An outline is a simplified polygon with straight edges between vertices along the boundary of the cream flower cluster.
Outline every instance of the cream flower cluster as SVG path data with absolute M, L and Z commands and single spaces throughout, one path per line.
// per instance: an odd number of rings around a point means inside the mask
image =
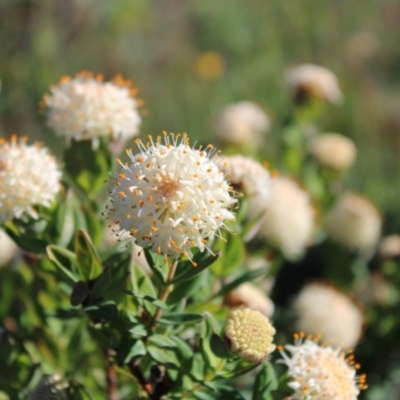
M 341 102 L 343 98 L 343 95 L 340 89 L 336 76 L 329 70 L 320 66 L 312 64 L 302 64 L 289 69 L 285 73 L 285 78 L 288 84 L 295 89 L 296 92 L 305 94 L 311 97 L 335 103 Z
M 258 363 L 267 359 L 270 354 L 274 351 L 276 346 L 272 343 L 275 332 L 275 328 L 271 324 L 267 317 L 258 311 L 252 310 L 248 308 L 241 307 L 232 310 L 228 316 L 224 333 L 231 351 L 236 353 L 245 361 L 253 363 Z
M 124 81 L 119 75 L 111 82 L 103 82 L 103 78 L 99 75 L 94 78 L 92 74 L 84 72 L 79 74 L 75 78 L 63 77 L 58 85 L 51 87 L 50 94 L 46 94 L 43 100 L 47 110 L 47 123 L 58 135 L 70 140 L 95 140 L 101 137 L 108 137 L 115 139 L 126 140 L 138 134 L 141 118 L 138 111 L 138 102 L 134 96 L 137 92 L 130 81 Z
M 234 220 L 234 214 L 230 209 L 238 201 L 230 196 L 230 187 L 223 174 L 213 160 L 214 151 L 198 150 L 191 147 L 185 134 L 180 140 L 178 135 L 173 135 L 171 141 L 169 136 L 165 135 L 164 143 L 159 136 L 155 142 L 151 139 L 147 145 L 137 141 L 140 152 L 134 156 L 130 150 L 126 151 L 131 160 L 130 164 L 121 164 L 123 170 L 112 177 L 115 186 L 110 193 L 111 201 L 107 208 L 109 218 L 119 227 L 116 231 L 127 232 L 135 239 L 137 244 L 143 247 L 149 247 L 159 254 L 175 256 L 183 255 L 192 258 L 191 248 L 196 247 L 203 251 L 207 246 L 208 241 L 220 235 L 220 230 L 225 227 L 224 220 Z
M 262 108 L 256 104 L 249 101 L 244 101 L 232 104 L 225 107 L 219 116 L 214 127 L 219 138 L 225 143 L 239 146 L 246 145 L 257 145 L 261 140 L 261 134 L 269 129 L 271 124 L 269 118 Z
M 0 138 L 0 222 L 4 223 L 14 218 L 23 218 L 27 214 L 35 219 L 39 216 L 33 206 L 40 206 L 49 207 L 54 200 L 60 189 L 61 172 L 54 157 L 50 155 L 48 149 L 38 144 L 31 145 L 27 145 L 25 139 L 19 139 L 14 135 L 9 142 Z
M 292 258 L 301 255 L 311 238 L 314 226 L 314 213 L 310 203 L 310 198 L 307 192 L 301 189 L 298 184 L 288 177 L 281 177 L 277 176 L 272 181 L 272 189 L 269 207 L 262 218 L 258 236 L 271 241 L 282 251 L 287 258 Z
M 231 307 L 244 306 L 249 308 L 260 312 L 266 316 L 271 317 L 274 311 L 274 304 L 269 297 L 266 296 L 263 291 L 252 283 L 247 282 L 242 284 L 235 289 L 229 292 L 224 298 L 224 303 Z
M 392 234 L 392 235 L 385 236 L 382 240 L 379 246 L 379 254 L 383 257 L 387 258 L 391 258 L 400 257 L 400 235 L 396 234 Z
M 269 171 L 258 162 L 250 158 L 239 155 L 224 158 L 220 164 L 220 168 L 225 174 L 228 181 L 235 186 L 239 186 L 241 190 L 250 200 L 250 214 L 255 217 L 267 209 L 269 202 L 271 193 L 272 179 Z
M 329 236 L 334 240 L 350 249 L 360 251 L 369 250 L 376 246 L 380 238 L 382 223 L 382 218 L 377 208 L 367 198 L 352 192 L 345 192 L 339 199 L 335 206 L 328 212 L 326 220 L 326 225 Z
M 283 358 L 281 362 L 287 365 L 290 381 L 288 385 L 293 389 L 295 393 L 291 398 L 298 400 L 356 400 L 361 390 L 367 387 L 365 382 L 366 376 L 364 375 L 356 376 L 356 369 L 360 367 L 354 361 L 354 357 L 351 353 L 346 356 L 340 349 L 327 346 L 321 346 L 311 340 L 304 340 L 298 335 L 294 345 L 285 345 L 288 355 L 281 346 L 279 349 Z
M 331 342 L 344 348 L 350 348 L 356 345 L 361 335 L 363 323 L 363 315 L 357 306 L 346 296 L 340 293 L 333 288 L 321 283 L 312 283 L 305 286 L 294 301 L 293 307 L 297 315 L 297 329 L 306 333 L 315 335 L 320 334 L 323 340 Z
M 353 165 L 356 157 L 357 150 L 352 140 L 342 135 L 334 133 L 327 133 L 314 138 L 311 144 L 311 152 L 320 165 L 337 170 L 341 170 L 346 169 Z

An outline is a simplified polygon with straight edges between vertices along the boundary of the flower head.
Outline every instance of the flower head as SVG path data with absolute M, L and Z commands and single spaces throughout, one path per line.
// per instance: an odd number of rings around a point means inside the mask
M 320 334 L 323 340 L 331 342 L 345 348 L 350 348 L 356 345 L 362 332 L 363 320 L 363 316 L 360 310 L 348 297 L 329 286 L 321 283 L 315 282 L 305 286 L 294 301 L 293 306 L 297 316 L 297 329 L 306 333 L 315 335 Z
M 220 168 L 226 175 L 227 180 L 232 184 L 239 187 L 242 192 L 249 198 L 251 206 L 250 209 L 251 215 L 256 216 L 267 209 L 269 202 L 271 193 L 272 179 L 269 171 L 258 162 L 250 158 L 239 155 L 224 158 L 220 164 Z
M 55 198 L 60 189 L 60 185 L 61 173 L 54 157 L 50 155 L 48 149 L 39 144 L 27 145 L 25 139 L 19 139 L 14 135 L 9 142 L 0 138 L 0 222 L 6 222 L 14 217 L 19 218 L 23 218 L 26 213 L 36 219 L 38 215 L 33 206 L 40 206 L 49 207 Z
M 122 139 L 126 140 L 138 134 L 141 118 L 138 112 L 138 101 L 134 97 L 138 91 L 130 81 L 125 81 L 119 75 L 111 82 L 104 82 L 101 74 L 94 77 L 91 73 L 83 72 L 72 78 L 67 76 L 62 78 L 58 85 L 51 87 L 50 94 L 46 94 L 43 100 L 46 107 L 48 125 L 60 136 L 65 137 L 67 141 L 72 140 L 96 140 L 101 137 L 108 137 L 114 139 Z
M 307 192 L 301 189 L 298 184 L 289 178 L 277 176 L 272 181 L 272 185 L 271 198 L 268 209 L 263 216 L 260 225 L 258 236 L 271 241 L 282 251 L 287 258 L 293 258 L 299 256 L 304 250 L 311 238 L 314 226 L 314 212 L 310 203 L 310 198 Z
M 303 340 L 303 335 L 296 334 L 295 345 L 286 345 L 287 354 L 282 346 L 278 347 L 284 360 L 280 361 L 288 366 L 289 385 L 294 391 L 293 399 L 300 400 L 356 400 L 360 390 L 367 388 L 365 375 L 356 376 L 356 370 L 360 366 L 354 362 L 354 357 L 352 353 L 345 354 L 340 348 L 335 348 L 328 346 L 321 346 L 314 341 L 309 339 Z
M 215 127 L 216 132 L 221 141 L 228 144 L 240 146 L 247 145 L 257 146 L 261 141 L 261 134 L 269 129 L 271 124 L 269 118 L 262 108 L 256 104 L 249 101 L 243 101 L 226 106 L 219 116 L 216 122 Z
M 382 257 L 387 258 L 393 258 L 400 257 L 400 235 L 396 234 L 392 234 L 392 235 L 385 236 L 382 240 L 379 246 L 379 253 Z
M 302 64 L 288 69 L 285 73 L 286 82 L 296 91 L 297 96 L 305 96 L 335 103 L 341 102 L 343 98 L 343 95 L 340 89 L 336 76 L 329 70 L 320 66 L 312 64 Z
M 375 247 L 380 237 L 382 222 L 382 218 L 377 208 L 367 198 L 352 192 L 345 192 L 341 196 L 336 204 L 327 214 L 326 223 L 328 234 L 334 240 L 350 249 L 360 251 L 369 250 Z
M 267 359 L 271 352 L 275 351 L 275 346 L 272 342 L 275 333 L 275 329 L 271 324 L 267 317 L 258 311 L 252 310 L 248 308 L 241 307 L 231 310 L 226 322 L 224 334 L 228 343 L 230 350 L 236 353 L 244 360 L 253 363 L 258 363 Z
M 180 140 L 178 135 L 173 135 L 171 140 L 166 133 L 164 143 L 159 136 L 155 142 L 150 137 L 150 142 L 145 145 L 140 141 L 136 142 L 140 151 L 135 156 L 130 149 L 127 153 L 131 160 L 130 164 L 121 164 L 122 171 L 112 176 L 115 186 L 110 192 L 111 201 L 107 208 L 109 218 L 119 227 L 118 232 L 128 232 L 141 247 L 150 247 L 153 251 L 166 256 L 175 256 L 184 255 L 192 258 L 191 248 L 196 247 L 203 251 L 207 246 L 208 241 L 219 235 L 225 220 L 234 220 L 234 214 L 229 209 L 238 201 L 230 196 L 230 187 L 213 159 L 215 152 L 208 149 L 204 150 L 191 148 L 186 134 Z
M 337 170 L 341 170 L 349 168 L 355 161 L 357 149 L 356 148 L 353 141 L 343 135 L 332 133 L 329 133 L 318 136 L 312 140 L 311 147 L 311 152 L 320 165 Z
M 270 298 L 265 295 L 263 291 L 253 284 L 248 282 L 242 284 L 235 289 L 226 294 L 224 299 L 224 303 L 231 307 L 244 306 L 250 308 L 250 309 L 259 311 L 267 317 L 271 317 L 274 311 L 274 305 Z

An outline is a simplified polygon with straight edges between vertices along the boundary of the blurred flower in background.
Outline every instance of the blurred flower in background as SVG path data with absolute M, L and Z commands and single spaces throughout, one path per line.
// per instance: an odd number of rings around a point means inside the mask
M 350 139 L 342 135 L 334 133 L 326 133 L 316 137 L 311 140 L 311 152 L 312 154 L 320 165 L 340 171 L 348 168 L 354 164 L 356 156 L 357 150 L 353 141 Z
M 326 219 L 326 225 L 329 236 L 335 241 L 352 250 L 359 251 L 366 251 L 374 249 L 380 239 L 382 224 L 382 217 L 376 206 L 367 198 L 352 192 L 346 192 L 342 194 L 337 202 L 328 213 Z
M 218 139 L 223 143 L 227 145 L 255 148 L 261 144 L 263 139 L 263 134 L 269 130 L 271 123 L 269 118 L 265 111 L 258 105 L 249 101 L 243 101 L 237 103 L 231 104 L 225 107 L 218 117 L 215 124 L 215 129 Z
M 221 54 L 217 52 L 210 51 L 202 53 L 196 58 L 195 63 L 195 72 L 197 76 L 205 80 L 213 80 L 219 78 L 224 72 L 226 68 L 226 64 L 225 60 Z
M 379 255 L 385 258 L 391 258 L 400 257 L 400 235 L 396 234 L 392 234 L 384 237 L 382 239 L 379 246 Z
M 51 87 L 50 94 L 45 95 L 43 101 L 46 108 L 48 125 L 60 136 L 65 138 L 67 142 L 71 140 L 97 140 L 101 137 L 108 137 L 115 140 L 127 140 L 138 134 L 141 120 L 138 110 L 139 103 L 136 97 L 138 89 L 133 86 L 131 81 L 126 81 L 119 74 L 111 82 L 104 82 L 102 74 L 95 76 L 88 72 L 82 72 L 74 78 L 66 76 L 62 78 L 58 85 Z
M 12 261 L 13 257 L 14 258 L 18 251 L 18 247 L 12 239 L 1 229 L 0 230 L 0 266 L 3 266 L 7 264 Z
M 343 95 L 336 77 L 329 69 L 313 64 L 302 64 L 295 67 L 290 68 L 285 71 L 285 77 L 286 81 L 294 90 L 296 99 L 313 98 L 334 103 L 340 103 L 343 99 Z
M 321 339 L 328 342 L 346 349 L 353 348 L 357 343 L 361 335 L 364 319 L 360 310 L 349 298 L 332 287 L 322 283 L 315 282 L 306 285 L 298 295 L 292 304 L 297 317 L 296 326 L 296 330 L 313 335 L 321 335 Z
M 60 181 L 62 175 L 55 159 L 49 152 L 47 148 L 38 143 L 31 145 L 26 144 L 27 138 L 18 138 L 14 135 L 9 142 L 0 138 L 0 222 L 6 222 L 14 218 L 24 218 L 28 215 L 33 218 L 37 218 L 38 214 L 34 207 L 37 206 L 49 207 L 56 197 L 61 188 Z
M 279 176 L 272 179 L 272 189 L 270 203 L 268 208 L 261 220 L 258 236 L 271 242 L 289 259 L 299 257 L 311 241 L 314 227 L 314 211 L 311 205 L 309 194 L 298 185 L 295 181 L 288 177 Z

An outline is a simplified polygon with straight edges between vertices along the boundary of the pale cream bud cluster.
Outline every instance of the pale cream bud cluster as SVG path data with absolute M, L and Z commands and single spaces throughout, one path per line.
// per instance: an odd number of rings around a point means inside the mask
M 33 218 L 39 217 L 34 206 L 50 207 L 60 189 L 61 172 L 54 157 L 50 155 L 49 150 L 39 144 L 27 145 L 25 138 L 19 139 L 14 135 L 9 142 L 0 138 L 0 223 L 6 222 L 14 218 L 24 218 L 27 214 Z
M 221 170 L 225 173 L 227 180 L 232 184 L 239 187 L 242 193 L 250 199 L 250 214 L 255 217 L 258 216 L 268 208 L 271 192 L 272 180 L 270 172 L 258 162 L 250 158 L 239 155 L 226 157 L 221 161 L 220 166 Z
M 334 103 L 338 103 L 342 101 L 343 97 L 337 78 L 330 70 L 320 66 L 312 64 L 302 64 L 286 70 L 285 75 L 286 82 L 296 91 L 304 94 L 310 97 Z
M 211 146 L 204 150 L 191 148 L 186 135 L 170 135 L 165 134 L 163 142 L 160 137 L 155 141 L 151 140 L 145 145 L 138 140 L 139 153 L 134 155 L 131 150 L 127 151 L 131 163 L 121 164 L 121 172 L 113 175 L 114 188 L 110 192 L 111 201 L 107 207 L 107 215 L 115 227 L 115 232 L 119 235 L 126 232 L 133 237 L 139 246 L 151 248 L 155 252 L 167 256 L 186 256 L 192 259 L 192 248 L 196 247 L 202 251 L 207 248 L 208 241 L 220 236 L 221 229 L 226 228 L 224 221 L 235 219 L 231 208 L 238 201 L 230 196 L 231 189 L 223 174 L 213 160 L 215 153 Z
M 101 137 L 107 137 L 113 139 L 127 140 L 138 134 L 141 118 L 138 111 L 139 102 L 135 97 L 138 90 L 132 86 L 132 82 L 126 81 L 119 75 L 109 82 L 104 82 L 101 74 L 94 77 L 91 73 L 83 72 L 72 78 L 65 75 L 57 85 L 50 88 L 50 94 L 45 95 L 43 101 L 47 114 L 47 122 L 57 135 L 65 138 L 68 143 L 71 139 L 78 140 L 97 140 Z
M 325 133 L 325 134 L 318 136 L 311 141 L 311 152 L 316 160 L 321 166 L 330 168 L 336 170 L 343 170 L 348 168 L 354 164 L 357 151 L 353 141 L 342 135 L 334 133 Z
M 275 328 L 271 324 L 267 317 L 258 311 L 252 310 L 248 308 L 241 307 L 231 310 L 226 322 L 224 333 L 226 339 L 229 347 L 232 352 L 236 353 L 244 360 L 251 363 L 259 363 L 267 359 L 270 353 L 274 351 L 276 346 L 272 343 L 275 332 Z
M 287 258 L 294 258 L 302 254 L 311 239 L 314 226 L 314 213 L 310 201 L 310 197 L 308 193 L 300 188 L 298 184 L 288 177 L 283 177 L 277 176 L 272 181 L 272 185 L 271 198 L 269 204 L 268 209 L 262 218 L 258 236 L 269 240 L 281 250 Z
M 256 104 L 249 101 L 243 101 L 226 106 L 219 116 L 216 122 L 215 127 L 217 135 L 221 141 L 227 144 L 241 146 L 257 146 L 261 141 L 263 133 L 269 130 L 271 124 L 269 118 L 262 108 Z
M 382 257 L 387 258 L 391 258 L 400 257 L 400 235 L 396 234 L 392 234 L 394 235 L 389 235 L 384 237 L 380 243 L 379 248 L 379 253 Z
M 262 290 L 252 283 L 246 282 L 236 288 L 228 293 L 224 298 L 224 303 L 230 307 L 244 306 L 253 310 L 259 311 L 267 317 L 271 317 L 274 311 L 274 305 L 271 299 L 265 295 L 265 294 Z
M 344 353 L 341 349 L 328 346 L 322 346 L 312 340 L 308 339 L 304 340 L 302 334 L 297 334 L 294 345 L 279 346 L 278 348 L 283 358 L 281 362 L 285 364 L 288 368 L 288 373 L 290 381 L 288 385 L 295 391 L 291 398 L 297 400 L 356 400 L 361 390 L 367 388 L 365 375 L 356 376 L 356 371 L 360 366 L 354 362 L 354 357 L 352 353 Z
M 345 295 L 325 284 L 315 282 L 305 286 L 293 302 L 293 307 L 297 317 L 296 328 L 300 331 L 313 335 L 320 334 L 323 340 L 330 342 L 345 348 L 350 348 L 356 345 L 361 335 L 364 319 L 360 309 Z
M 353 192 L 346 192 L 341 195 L 338 201 L 328 213 L 326 219 L 326 226 L 329 236 L 334 240 L 352 250 L 360 251 L 369 250 L 375 247 L 380 239 L 382 223 L 382 217 L 377 207 L 366 198 Z

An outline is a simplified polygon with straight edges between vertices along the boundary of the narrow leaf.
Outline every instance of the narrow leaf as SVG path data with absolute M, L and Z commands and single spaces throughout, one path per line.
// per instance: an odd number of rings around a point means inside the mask
M 80 276 L 82 280 L 87 280 L 94 279 L 99 276 L 102 272 L 102 268 L 100 259 L 94 247 L 88 234 L 84 230 L 80 229 L 77 232 L 75 240 L 75 251 L 77 258 L 78 265 Z

